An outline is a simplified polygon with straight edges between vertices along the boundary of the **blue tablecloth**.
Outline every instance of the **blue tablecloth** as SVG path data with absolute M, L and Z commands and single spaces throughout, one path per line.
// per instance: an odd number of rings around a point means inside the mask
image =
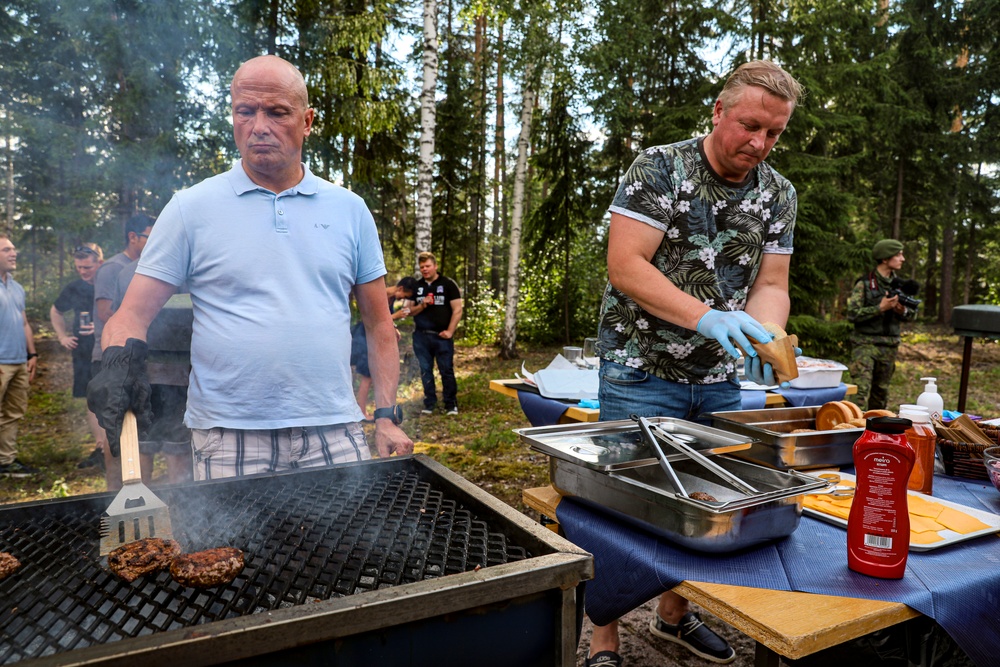
M 518 390 L 518 398 L 522 409 L 532 426 L 548 426 L 558 423 L 560 418 L 570 406 L 576 404 L 553 399 L 546 398 L 534 392 Z M 741 395 L 742 409 L 747 410 L 766 408 L 766 392 L 758 390 L 742 390 Z M 815 392 L 819 390 L 796 390 L 788 389 L 781 392 Z M 793 405 L 815 405 L 821 403 L 793 403 Z M 841 390 L 840 399 L 845 394 Z M 845 390 L 847 386 L 841 385 Z
M 685 580 L 901 602 L 934 619 L 978 665 L 995 665 L 1000 641 L 1000 539 L 992 535 L 922 553 L 910 553 L 905 577 L 897 581 L 868 577 L 847 569 L 846 530 L 804 515 L 796 532 L 781 541 L 735 554 L 713 556 L 683 549 L 634 525 L 618 520 L 568 497 L 561 502 L 556 513 L 568 539 L 595 555 L 596 578 L 587 584 L 586 611 L 595 624 L 604 625 Z M 935 475 L 933 495 L 968 506 L 1000 514 L 1000 494 L 987 482 Z
M 545 398 L 538 394 L 527 391 L 518 391 L 518 397 L 522 410 L 532 426 L 547 426 L 557 424 L 560 418 L 571 405 L 558 400 Z
M 838 387 L 801 389 L 789 388 L 785 389 L 779 388 L 774 391 L 783 396 L 788 404 L 794 407 L 813 406 L 821 405 L 831 401 L 839 401 L 844 399 L 846 394 L 847 385 L 841 382 Z

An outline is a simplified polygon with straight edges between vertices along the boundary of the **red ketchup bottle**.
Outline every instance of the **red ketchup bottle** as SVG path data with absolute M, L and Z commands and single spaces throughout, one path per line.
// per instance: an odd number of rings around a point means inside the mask
M 909 546 L 909 520 L 907 496 L 907 485 L 915 460 L 915 454 L 904 433 L 912 425 L 909 419 L 880 417 L 867 420 L 866 430 L 853 446 L 853 458 L 856 471 L 856 489 L 849 516 L 847 534 L 848 568 L 866 575 L 883 578 L 903 578 Z

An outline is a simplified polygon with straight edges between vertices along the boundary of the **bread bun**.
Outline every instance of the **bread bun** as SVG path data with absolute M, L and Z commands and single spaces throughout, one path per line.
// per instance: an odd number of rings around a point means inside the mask
M 845 400 L 841 402 L 852 412 L 854 419 L 864 419 L 864 414 L 860 407 L 849 401 Z
M 799 374 L 794 350 L 798 345 L 798 340 L 796 336 L 787 334 L 782 327 L 772 322 L 763 322 L 760 326 L 771 335 L 772 339 L 766 343 L 762 343 L 748 334 L 747 338 L 751 344 L 754 352 L 762 362 L 771 364 L 773 370 L 776 383 L 788 382 L 797 378 Z M 744 354 L 750 357 L 747 350 L 743 350 Z
M 819 430 L 830 430 L 841 424 L 848 422 L 853 418 L 853 413 L 839 401 L 833 401 L 824 404 L 818 410 L 816 414 L 816 428 Z
M 848 422 L 844 422 L 846 423 L 841 423 L 834 426 L 829 430 L 838 430 L 853 429 L 858 427 Z
M 787 332 L 780 326 L 772 322 L 764 322 L 762 327 L 771 334 L 774 340 L 779 340 L 788 336 Z
M 896 413 L 888 410 L 882 409 L 877 409 L 873 410 L 869 410 L 863 413 L 863 418 L 866 419 L 880 417 L 897 417 Z

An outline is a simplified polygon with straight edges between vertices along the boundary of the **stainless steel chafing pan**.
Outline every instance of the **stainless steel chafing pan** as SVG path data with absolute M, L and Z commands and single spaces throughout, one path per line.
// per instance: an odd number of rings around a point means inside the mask
M 515 433 L 535 450 L 593 469 L 606 471 L 645 466 L 656 466 L 659 462 L 656 454 L 643 438 L 638 424 L 631 420 L 612 421 L 515 429 Z M 681 440 L 690 447 L 705 455 L 721 454 L 750 448 L 752 438 L 683 420 L 665 417 L 655 417 L 648 420 L 651 424 Z M 682 453 L 677 452 L 668 454 L 670 461 L 686 458 Z
M 554 457 L 550 458 L 550 473 L 553 484 L 565 495 L 572 495 L 687 548 L 710 553 L 731 552 L 790 535 L 797 528 L 802 512 L 802 495 L 829 486 L 826 481 L 793 471 L 782 472 L 724 456 L 715 456 L 712 460 L 754 487 L 759 493 L 747 494 L 721 482 L 696 461 L 686 459 L 672 462 L 673 469 L 688 491 L 700 491 L 715 497 L 715 501 L 697 500 L 675 492 L 665 472 L 656 465 L 601 472 Z
M 772 408 L 756 410 L 717 412 L 710 415 L 714 427 L 752 439 L 751 447 L 734 455 L 782 470 L 797 468 L 813 468 L 852 465 L 852 446 L 864 430 L 860 428 L 793 433 L 797 429 L 814 429 L 817 406 L 806 407 Z

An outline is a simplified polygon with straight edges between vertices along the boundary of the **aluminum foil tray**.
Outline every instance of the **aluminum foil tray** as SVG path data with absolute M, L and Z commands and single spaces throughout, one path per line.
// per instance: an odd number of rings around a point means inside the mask
M 643 440 L 637 423 L 631 420 L 612 421 L 515 429 L 515 433 L 534 450 L 596 470 L 608 471 L 637 467 L 658 465 L 656 454 Z M 705 456 L 750 449 L 751 438 L 688 421 L 665 417 L 659 417 L 648 420 L 656 426 L 674 435 Z M 686 458 L 679 453 L 668 455 L 671 461 Z
M 710 415 L 714 427 L 754 440 L 751 447 L 734 455 L 781 470 L 847 466 L 853 465 L 852 452 L 853 445 L 865 429 L 857 428 L 797 433 L 790 432 L 797 429 L 815 428 L 815 416 L 820 406 L 772 408 L 754 410 L 717 412 Z
M 797 528 L 802 512 L 802 495 L 827 487 L 826 481 L 802 473 L 779 471 L 725 456 L 716 456 L 713 460 L 757 489 L 759 494 L 745 495 L 712 478 L 712 474 L 696 462 L 688 459 L 671 463 L 687 492 L 701 491 L 714 497 L 716 501 L 696 500 L 675 493 L 665 472 L 658 465 L 601 472 L 554 457 L 550 459 L 550 473 L 553 485 L 565 495 L 572 495 L 682 546 L 702 552 L 727 553 L 788 536 Z

